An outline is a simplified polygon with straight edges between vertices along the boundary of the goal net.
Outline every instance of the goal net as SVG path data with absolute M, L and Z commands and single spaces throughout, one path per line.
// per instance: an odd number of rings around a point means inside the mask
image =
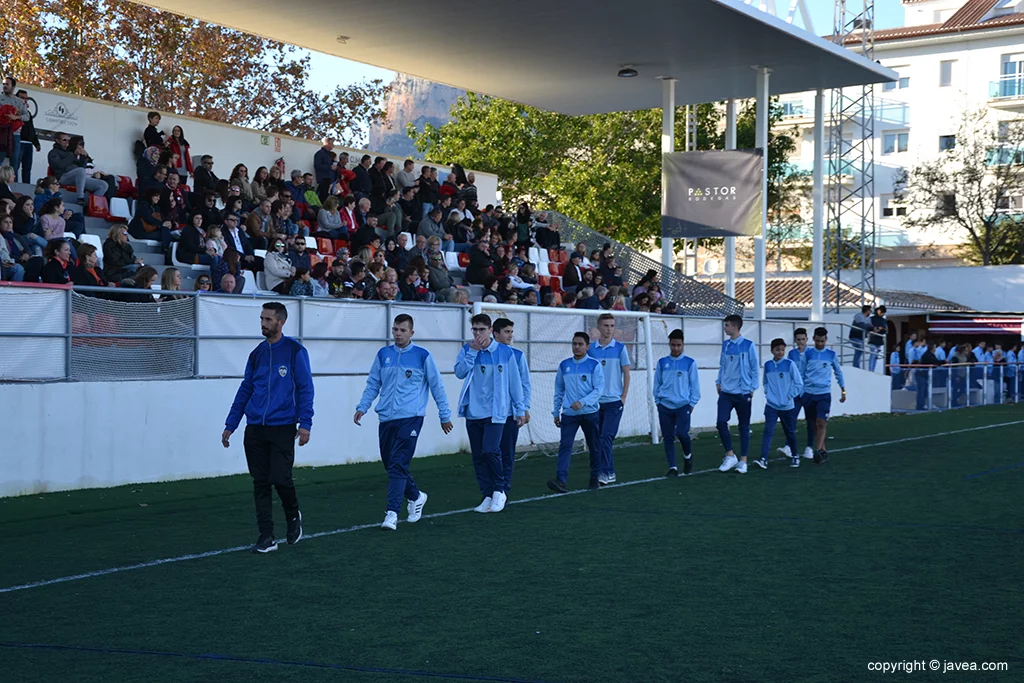
M 572 355 L 571 344 L 574 332 L 585 331 L 593 341 L 598 341 L 597 317 L 606 311 L 582 311 L 578 309 L 558 309 L 483 303 L 475 303 L 473 313 L 487 313 L 493 320 L 503 317 L 514 322 L 515 330 L 513 346 L 523 351 L 527 359 L 532 382 L 531 422 L 519 431 L 518 450 L 537 451 L 550 455 L 556 453 L 560 435 L 553 421 L 554 380 L 560 363 Z M 631 382 L 618 433 L 618 439 L 629 439 L 648 443 L 657 442 L 657 419 L 650 388 L 649 369 L 653 368 L 652 362 L 653 346 L 646 341 L 652 327 L 649 313 L 614 312 L 616 325 L 614 338 L 625 345 L 631 362 Z M 581 431 L 577 436 L 576 450 L 585 447 Z

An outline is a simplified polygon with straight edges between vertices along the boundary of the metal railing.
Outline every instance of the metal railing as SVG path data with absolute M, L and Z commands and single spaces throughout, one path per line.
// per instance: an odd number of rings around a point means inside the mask
M 892 380 L 892 412 L 914 412 L 943 411 L 952 409 L 1020 402 L 1024 396 L 1024 363 L 1003 364 L 985 363 L 959 363 L 934 366 L 917 364 L 892 364 L 888 366 Z
M 1005 75 L 994 81 L 989 81 L 989 99 L 996 100 L 1018 98 L 1024 97 L 1024 76 L 1014 74 L 1012 75 Z
M 559 233 L 562 243 L 577 244 L 581 242 L 586 246 L 588 253 L 602 249 L 605 243 L 610 244 L 617 263 L 623 270 L 623 281 L 635 284 L 651 270 L 659 273 L 661 289 L 667 300 L 675 302 L 680 315 L 717 317 L 732 314 L 743 315 L 743 303 L 727 296 L 720 291 L 693 278 L 663 267 L 661 263 L 556 211 L 546 210 L 551 228 Z

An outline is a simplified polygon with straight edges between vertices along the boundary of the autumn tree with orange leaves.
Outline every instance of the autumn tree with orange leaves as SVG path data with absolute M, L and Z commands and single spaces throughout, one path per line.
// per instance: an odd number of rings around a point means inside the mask
M 366 80 L 322 94 L 308 87 L 310 56 L 292 46 L 121 0 L 5 0 L 0 23 L 0 69 L 22 83 L 90 97 L 312 139 L 332 134 L 344 146 L 361 142 L 370 124 L 384 115 L 381 104 L 388 87 L 379 80 Z

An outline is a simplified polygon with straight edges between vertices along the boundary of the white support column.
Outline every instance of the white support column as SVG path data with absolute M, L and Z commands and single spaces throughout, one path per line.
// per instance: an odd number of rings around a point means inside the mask
M 813 212 L 812 281 L 812 296 L 811 321 L 820 322 L 823 317 L 823 306 L 824 212 L 824 154 L 825 150 L 824 133 L 824 94 L 822 89 L 817 89 L 815 97 L 813 140 L 814 149 L 813 172 L 813 189 L 812 194 Z
M 755 236 L 755 276 L 753 318 L 761 320 L 766 319 L 766 242 L 768 199 L 767 186 L 767 170 L 769 115 L 769 69 L 765 67 L 757 67 L 756 92 L 757 107 L 756 118 L 756 147 L 762 150 L 762 159 L 763 169 L 762 178 L 761 227 L 759 235 Z
M 735 237 L 725 237 L 725 269 L 726 273 L 725 294 L 734 299 L 736 295 L 736 276 Z M 736 118 L 737 108 L 735 99 L 728 99 L 726 107 L 725 150 L 735 150 L 737 146 L 736 135 Z
M 670 153 L 675 151 L 675 91 L 676 79 L 665 77 L 663 81 L 662 137 L 662 143 L 661 147 L 663 153 Z M 673 239 L 663 237 L 661 241 L 662 249 L 662 261 L 663 269 L 672 271 L 674 263 Z M 667 190 L 665 176 L 663 170 L 662 179 L 662 195 L 663 201 Z

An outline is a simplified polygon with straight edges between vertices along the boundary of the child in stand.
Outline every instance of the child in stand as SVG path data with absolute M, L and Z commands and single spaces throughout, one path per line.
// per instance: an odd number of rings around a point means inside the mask
M 213 249 L 217 251 L 216 256 L 223 257 L 224 252 L 227 247 L 222 235 L 222 230 L 220 226 L 215 225 L 208 228 L 206 244 L 207 249 Z

